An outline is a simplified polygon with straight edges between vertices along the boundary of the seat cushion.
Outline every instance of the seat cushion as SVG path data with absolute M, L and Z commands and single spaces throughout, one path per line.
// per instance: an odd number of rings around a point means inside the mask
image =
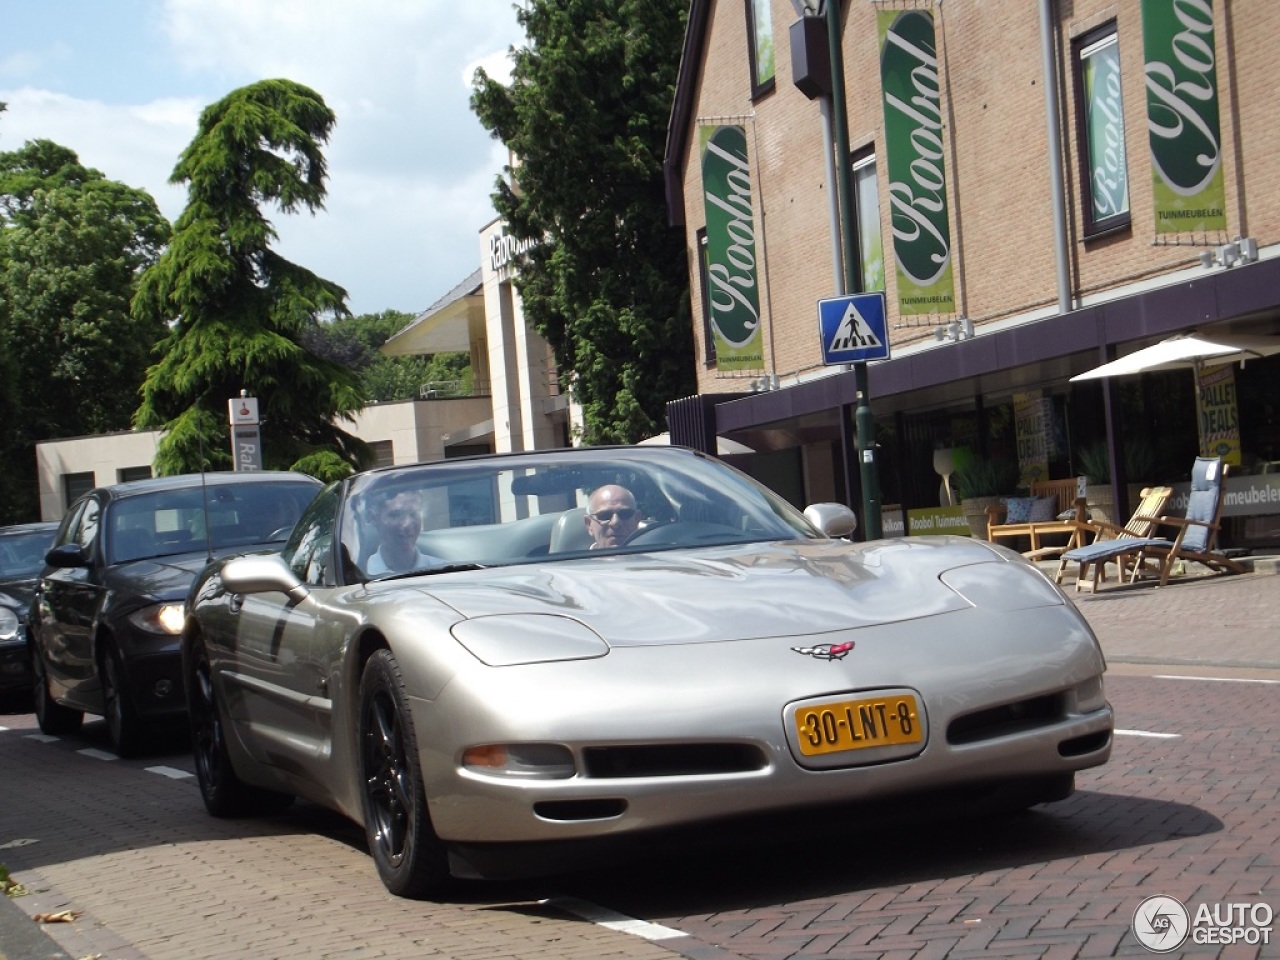
M 1064 560 L 1092 563 L 1103 561 L 1128 553 L 1136 552 L 1147 547 L 1172 547 L 1171 541 L 1157 538 L 1153 539 L 1130 537 L 1126 537 L 1095 542 L 1075 548 L 1063 554 Z
M 1057 512 L 1057 499 L 1053 497 L 1036 497 L 1032 503 L 1028 519 L 1032 522 L 1046 522 L 1055 520 Z
M 1026 497 L 1005 497 L 1006 513 L 1005 524 L 1017 524 L 1030 522 L 1032 508 L 1036 498 Z

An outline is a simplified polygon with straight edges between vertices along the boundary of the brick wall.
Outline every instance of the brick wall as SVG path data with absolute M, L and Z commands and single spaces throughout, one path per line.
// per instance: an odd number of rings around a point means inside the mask
M 1057 310 L 1057 288 L 1038 4 L 1011 0 L 949 0 L 933 7 L 946 129 L 944 145 L 958 310 L 978 324 Z M 835 291 L 819 107 L 792 84 L 788 27 L 796 17 L 789 0 L 772 0 L 777 77 L 775 90 L 752 102 L 744 0 L 712 2 L 683 182 L 691 277 L 698 277 L 695 233 L 705 224 L 696 124 L 743 121 L 751 153 L 766 366 L 784 379 L 820 368 L 815 301 Z M 1139 0 L 1061 0 L 1055 30 L 1068 227 L 1070 285 L 1075 302 L 1090 301 L 1198 264 L 1199 247 L 1183 236 L 1179 245 L 1155 242 Z M 1280 4 L 1272 0 L 1215 0 L 1214 9 L 1228 228 L 1213 244 L 1244 233 L 1264 246 L 1280 241 L 1280 132 L 1275 64 L 1280 57 Z M 1084 240 L 1072 39 L 1114 20 L 1119 38 L 1132 226 L 1108 237 Z M 847 1 L 844 52 L 851 149 L 876 148 L 891 339 L 897 347 L 932 335 L 933 326 L 950 317 L 900 318 L 897 309 L 885 171 L 876 12 L 887 4 Z M 701 364 L 699 392 L 743 390 L 743 380 Z M 693 316 L 701 317 L 702 293 L 694 279 Z

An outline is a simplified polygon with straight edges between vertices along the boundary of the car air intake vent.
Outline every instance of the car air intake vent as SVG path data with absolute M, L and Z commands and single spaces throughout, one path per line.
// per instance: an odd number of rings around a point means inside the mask
M 625 800 L 610 798 L 552 801 L 541 801 L 534 804 L 534 812 L 536 816 L 548 820 L 564 822 L 615 819 L 625 812 L 627 805 Z
M 756 746 L 733 743 L 589 747 L 582 751 L 587 776 L 600 779 L 716 775 L 755 771 L 767 767 L 766 759 Z
M 954 745 L 962 745 L 1019 733 L 1053 724 L 1064 718 L 1064 697 L 1059 693 L 1025 700 L 961 716 L 953 720 L 948 728 L 947 735 L 948 742 Z

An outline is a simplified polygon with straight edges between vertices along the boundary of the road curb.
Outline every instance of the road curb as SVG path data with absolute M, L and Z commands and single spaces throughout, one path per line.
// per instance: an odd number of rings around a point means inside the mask
M 0 895 L 0 960 L 71 960 L 70 956 L 55 943 L 9 896 Z

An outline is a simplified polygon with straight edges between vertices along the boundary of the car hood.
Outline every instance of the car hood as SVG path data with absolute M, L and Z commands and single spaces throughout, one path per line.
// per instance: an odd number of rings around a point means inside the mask
M 984 543 L 958 538 L 934 538 L 854 544 L 843 541 L 773 542 L 582 559 L 437 576 L 414 586 L 468 618 L 510 615 L 559 615 L 580 621 L 613 646 L 623 646 L 822 633 L 933 616 L 973 607 L 976 603 L 942 580 L 945 571 L 985 564 L 981 576 L 1022 597 L 1010 597 L 1011 608 L 1061 603 L 1060 595 L 1029 565 L 1006 562 L 1006 557 Z M 977 578 L 973 573 L 956 578 L 972 584 Z M 975 591 L 990 597 L 991 588 Z
M 107 587 L 118 594 L 132 594 L 143 595 L 159 600 L 179 600 L 184 598 L 196 576 L 209 562 L 207 552 L 200 552 L 153 558 L 146 558 L 115 565 L 107 569 L 104 575 Z M 226 555 L 245 552 L 243 546 L 231 551 L 223 551 L 221 555 Z
M 29 579 L 0 581 L 0 595 L 6 595 L 14 600 L 21 615 L 25 618 L 26 613 L 32 602 L 37 579 Z

